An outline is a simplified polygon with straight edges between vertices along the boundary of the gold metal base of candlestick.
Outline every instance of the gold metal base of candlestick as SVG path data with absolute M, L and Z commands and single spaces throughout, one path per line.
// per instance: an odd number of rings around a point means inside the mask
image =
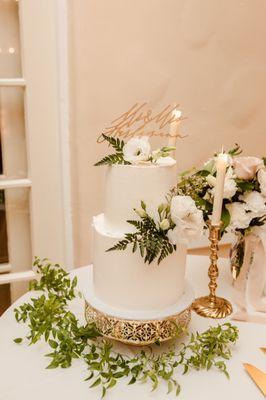
M 201 316 L 206 317 L 218 319 L 219 318 L 224 318 L 228 316 L 232 313 L 232 306 L 229 301 L 223 298 L 216 296 L 217 281 L 218 275 L 218 268 L 217 264 L 218 258 L 218 245 L 220 238 L 220 231 L 222 223 L 216 225 L 212 225 L 209 221 L 209 238 L 211 243 L 210 248 L 210 259 L 211 263 L 208 271 L 208 275 L 210 280 L 209 285 L 210 295 L 198 298 L 192 303 L 192 308 L 195 312 Z
M 228 316 L 232 313 L 232 306 L 229 301 L 223 298 L 219 297 L 204 296 L 199 298 L 194 301 L 192 305 L 192 309 L 198 314 L 201 316 L 206 317 L 218 319 L 220 318 L 224 318 Z

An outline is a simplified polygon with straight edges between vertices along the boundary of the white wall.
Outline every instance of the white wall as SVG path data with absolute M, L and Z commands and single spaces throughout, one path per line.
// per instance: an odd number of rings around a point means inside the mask
M 92 165 L 107 151 L 104 145 L 96 144 L 96 138 L 103 127 L 137 101 L 148 101 L 155 110 L 177 100 L 186 118 L 182 130 L 188 137 L 179 142 L 177 153 L 180 170 L 199 163 L 223 145 L 228 148 L 238 141 L 244 148 L 246 153 L 262 155 L 266 153 L 266 26 L 265 22 L 266 4 L 264 0 L 75 0 L 69 0 L 70 10 L 70 47 L 72 106 L 72 172 L 74 209 L 73 213 L 75 248 L 75 265 L 87 264 L 91 260 L 90 247 L 91 237 L 90 222 L 93 215 L 101 211 L 103 204 L 103 169 Z

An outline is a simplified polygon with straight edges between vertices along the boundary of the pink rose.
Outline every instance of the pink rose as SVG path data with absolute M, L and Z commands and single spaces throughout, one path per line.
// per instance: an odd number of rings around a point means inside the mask
M 255 157 L 249 157 L 251 156 L 247 157 L 235 157 L 233 160 L 233 164 L 235 172 L 237 178 L 242 179 L 248 180 L 253 179 L 258 170 L 264 165 L 263 160 L 259 158 Z

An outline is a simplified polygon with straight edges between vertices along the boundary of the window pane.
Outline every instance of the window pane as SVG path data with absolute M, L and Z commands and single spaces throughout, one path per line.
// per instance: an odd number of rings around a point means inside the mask
M 27 177 L 27 165 L 26 142 L 25 135 L 24 112 L 24 102 L 23 89 L 21 88 L 10 87 L 0 88 L 0 131 L 2 151 L 2 170 L 0 172 L 9 178 L 23 178 Z
M 31 251 L 31 237 L 29 203 L 29 189 L 22 188 L 5 189 L 5 203 L 6 211 L 7 231 L 9 255 L 9 262 L 12 268 L 12 272 L 18 272 L 31 269 L 32 262 Z M 11 285 L 11 289 L 12 301 L 13 301 L 27 291 L 28 286 L 28 282 L 22 282 L 20 283 L 15 283 Z
M 5 206 L 5 202 L 4 191 L 0 189 L 0 264 L 3 264 L 8 263 L 8 256 L 7 235 L 6 217 Z M 7 309 L 10 304 L 11 300 L 10 291 L 10 285 L 6 284 L 8 285 L 0 285 L 0 315 Z M 1 152 L 0 154 L 0 162 L 1 160 Z M 0 169 L 1 167 L 1 161 L 0 163 Z
M 19 27 L 18 6 L 18 2 L 14 0 L 0 0 L 0 78 L 12 78 L 21 76 L 21 63 L 20 50 Z
M 0 189 L 0 263 L 7 263 L 8 261 L 8 255 L 7 236 L 6 215 L 5 204 L 5 198 L 4 191 Z

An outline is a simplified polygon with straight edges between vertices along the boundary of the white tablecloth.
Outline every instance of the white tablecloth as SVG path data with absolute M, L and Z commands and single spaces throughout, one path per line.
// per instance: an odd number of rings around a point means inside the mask
M 43 342 L 30 346 L 24 344 L 16 345 L 12 339 L 26 333 L 26 326 L 22 324 L 17 324 L 14 318 L 13 308 L 30 299 L 30 292 L 19 299 L 0 319 L 0 400 L 78 400 L 99 399 L 101 394 L 100 388 L 88 389 L 89 383 L 82 380 L 87 376 L 86 365 L 80 360 L 74 360 L 73 366 L 68 369 L 57 369 L 49 370 L 45 369 L 49 360 L 44 356 L 48 351 L 48 346 Z M 233 351 L 233 357 L 228 363 L 228 368 L 230 375 L 230 380 L 216 370 L 198 372 L 194 371 L 178 378 L 182 388 L 179 400 L 216 400 L 233 399 L 250 400 L 263 399 L 264 397 L 249 377 L 242 366 L 243 362 L 251 363 L 266 371 L 266 356 L 258 349 L 266 345 L 266 330 L 265 325 L 233 322 L 239 327 L 240 335 L 238 343 Z M 148 399 L 158 400 L 175 398 L 174 394 L 166 395 L 167 389 L 162 383 L 157 391 L 151 393 L 149 384 L 136 384 L 128 387 L 125 380 L 109 391 L 106 398 L 111 400 Z M 187 279 L 192 283 L 197 296 L 207 294 L 207 286 L 208 282 L 207 271 L 209 263 L 207 257 L 199 256 L 188 256 Z M 220 259 L 220 276 L 218 293 L 230 299 L 230 279 L 228 260 Z M 192 320 L 190 326 L 191 330 L 203 331 L 211 325 L 216 325 L 218 321 L 201 318 L 193 313 Z M 72 271 L 72 275 L 77 275 L 79 280 L 86 279 L 89 266 Z M 73 305 L 75 312 L 83 317 L 83 305 L 81 300 L 77 300 Z M 123 345 L 123 350 L 132 351 Z

